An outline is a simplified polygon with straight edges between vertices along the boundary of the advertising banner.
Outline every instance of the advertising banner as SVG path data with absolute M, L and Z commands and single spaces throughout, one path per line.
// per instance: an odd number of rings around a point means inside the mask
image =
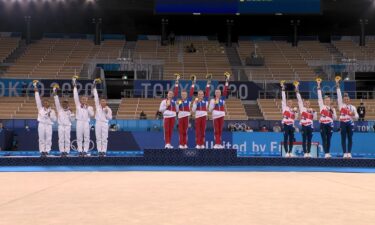
M 12 97 L 29 96 L 33 96 L 34 90 L 33 83 L 33 79 L 0 79 L 0 97 Z M 52 91 L 54 84 L 59 84 L 61 93 L 72 93 L 73 89 L 72 80 L 54 80 L 44 79 L 39 81 L 38 86 L 41 96 L 49 96 Z M 80 95 L 91 95 L 91 91 L 93 85 L 91 80 L 78 80 L 77 83 L 77 88 Z
M 233 144 L 237 146 L 241 146 L 238 150 L 238 156 L 280 156 L 282 148 L 281 143 L 283 140 L 283 133 L 276 133 L 268 132 L 264 133 L 260 132 L 256 132 L 252 133 L 233 133 Z M 375 133 L 355 133 L 353 137 L 353 148 L 352 150 L 353 156 L 362 157 L 375 157 L 375 150 L 372 144 L 375 137 Z M 334 132 L 332 137 L 331 144 L 331 153 L 333 156 L 342 155 L 341 137 L 339 132 Z M 318 152 L 320 157 L 324 157 L 324 153 L 321 144 L 322 142 L 320 133 L 314 131 L 312 142 L 319 142 Z M 302 141 L 301 133 L 296 133 L 295 136 L 296 141 Z

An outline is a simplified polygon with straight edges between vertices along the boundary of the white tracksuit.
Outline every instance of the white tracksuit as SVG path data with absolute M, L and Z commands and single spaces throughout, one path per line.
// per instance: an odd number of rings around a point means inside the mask
M 98 152 L 107 152 L 108 138 L 108 132 L 109 126 L 108 121 L 112 119 L 112 110 L 107 106 L 103 108 L 100 104 L 97 90 L 98 89 L 94 88 L 93 91 L 95 103 L 96 111 L 95 117 L 96 121 L 95 130 L 96 137 L 97 147 Z
M 46 108 L 42 106 L 42 103 L 40 97 L 39 92 L 35 92 L 35 98 L 38 111 L 38 125 L 39 147 L 39 151 L 48 153 L 51 151 L 52 139 L 52 126 L 54 122 L 55 120 L 56 122 L 56 114 L 54 110 L 50 108 Z
M 71 142 L 70 137 L 72 121 L 74 120 L 74 115 L 70 109 L 64 109 L 61 105 L 59 99 L 59 98 L 56 94 L 54 97 L 55 105 L 57 112 L 58 129 L 59 143 L 59 148 L 60 152 L 64 152 L 68 153 L 70 152 Z
M 92 107 L 90 106 L 81 104 L 79 99 L 78 92 L 76 87 L 74 87 L 74 100 L 76 107 L 76 117 L 77 123 L 76 127 L 77 143 L 77 148 L 78 152 L 88 152 L 89 148 L 90 140 L 90 127 L 89 123 L 90 121 L 90 117 L 94 117 L 94 111 Z

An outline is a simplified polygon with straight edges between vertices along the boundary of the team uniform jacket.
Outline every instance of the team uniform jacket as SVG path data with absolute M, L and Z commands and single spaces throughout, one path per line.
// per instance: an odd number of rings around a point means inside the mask
M 223 95 L 218 99 L 214 98 L 215 99 L 211 99 L 209 106 L 209 111 L 212 112 L 212 119 L 215 119 L 220 118 L 225 116 L 225 100 L 227 96 L 228 92 L 228 83 L 226 83 L 224 87 Z
M 309 126 L 313 127 L 313 120 L 315 120 L 317 119 L 317 115 L 316 111 L 309 109 L 308 109 L 303 105 L 303 101 L 299 92 L 297 92 L 297 97 L 300 113 L 300 124 L 303 126 Z
M 38 111 L 38 116 L 37 120 L 40 124 L 51 125 L 57 120 L 55 111 L 49 107 L 50 108 L 47 108 L 43 107 L 40 97 L 39 92 L 35 92 L 35 98 Z
M 322 93 L 320 89 L 318 89 L 318 100 L 320 111 L 320 123 L 326 124 L 330 124 L 331 123 L 333 127 L 333 121 L 337 119 L 336 110 L 332 107 L 324 105 L 323 100 Z
M 112 110 L 107 106 L 104 108 L 100 105 L 98 93 L 96 88 L 94 88 L 93 91 L 95 104 L 96 110 L 95 116 L 96 122 L 108 123 L 112 118 Z
M 194 101 L 192 109 L 193 112 L 195 112 L 195 118 L 198 118 L 203 117 L 208 115 L 207 111 L 208 109 L 210 89 L 210 87 L 211 86 L 207 85 L 205 95 L 201 101 Z
M 94 115 L 94 112 L 93 107 L 82 104 L 80 102 L 77 89 L 78 88 L 74 87 L 74 100 L 76 107 L 76 120 L 79 121 L 89 122 L 91 117 L 95 116 Z
M 357 112 L 356 107 L 350 104 L 347 104 L 343 103 L 342 96 L 340 88 L 337 88 L 337 92 L 338 106 L 340 111 L 340 115 L 339 118 L 340 122 L 354 124 L 354 120 L 356 120 L 360 117 L 359 116 Z M 352 115 L 349 114 L 354 114 Z
M 70 109 L 65 109 L 61 106 L 58 95 L 54 96 L 55 106 L 56 106 L 57 114 L 58 119 L 57 120 L 59 125 L 66 126 L 71 126 L 74 119 L 74 115 Z
M 178 87 L 179 86 L 175 85 L 174 93 L 174 97 L 170 100 L 170 104 L 168 107 L 167 104 L 168 99 L 164 99 L 161 103 L 159 109 L 159 111 L 163 113 L 164 118 L 169 118 L 176 117 L 176 112 L 178 112 L 177 100 L 176 96 L 178 95 Z
M 296 118 L 296 114 L 293 109 L 287 106 L 286 101 L 286 96 L 285 91 L 282 91 L 282 110 L 283 118 L 281 122 L 282 124 L 290 126 L 293 126 Z

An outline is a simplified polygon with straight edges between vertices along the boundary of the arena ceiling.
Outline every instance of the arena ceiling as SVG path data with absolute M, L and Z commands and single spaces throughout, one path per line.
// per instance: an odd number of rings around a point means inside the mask
M 291 34 L 290 19 L 301 19 L 300 34 L 307 35 L 318 35 L 324 37 L 332 35 L 356 35 L 359 31 L 359 18 L 368 18 L 367 34 L 375 34 L 375 0 L 322 0 L 322 15 L 316 15 L 281 16 L 223 15 L 196 16 L 190 15 L 154 15 L 154 0 L 0 0 L 0 31 L 24 31 L 24 16 L 30 15 L 32 19 L 32 33 L 35 38 L 46 32 L 73 33 L 93 33 L 92 18 L 103 18 L 103 33 L 124 33 L 129 37 L 133 38 L 138 34 L 160 34 L 160 18 L 169 18 L 168 30 L 173 30 L 178 34 L 191 34 L 214 35 L 224 38 L 226 30 L 225 21 L 229 18 L 235 20 L 234 35 L 287 35 Z

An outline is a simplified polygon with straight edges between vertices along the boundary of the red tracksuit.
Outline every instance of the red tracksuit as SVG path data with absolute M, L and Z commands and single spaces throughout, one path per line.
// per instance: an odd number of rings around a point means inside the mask
M 210 93 L 210 88 L 208 85 L 206 88 L 205 97 L 201 100 L 203 101 L 194 102 L 193 107 L 193 111 L 195 111 L 195 121 L 196 141 L 196 145 L 200 146 L 204 146 L 205 144 L 206 120 L 207 121 L 208 100 Z
M 183 146 L 187 145 L 187 133 L 189 122 L 189 117 L 191 114 L 190 110 L 190 106 L 192 101 L 192 97 L 194 94 L 194 85 L 192 85 L 190 89 L 189 96 L 184 100 L 179 100 L 181 101 L 178 107 L 179 107 L 178 119 L 179 135 L 179 144 Z M 178 91 L 178 86 L 177 88 L 177 93 Z
M 210 103 L 210 111 L 212 111 L 212 115 L 214 128 L 215 144 L 216 145 L 222 145 L 222 134 L 224 122 L 225 112 L 225 100 L 227 96 L 228 92 L 228 84 L 226 84 L 222 95 L 219 99 L 212 99 Z
M 160 106 L 159 111 L 163 113 L 163 117 L 164 117 L 163 121 L 164 129 L 164 134 L 165 144 L 171 144 L 171 139 L 172 137 L 176 114 L 177 110 L 177 106 L 176 97 L 175 97 L 171 99 L 170 100 L 170 105 L 168 106 L 167 107 L 166 103 L 168 99 L 164 99 L 161 103 Z M 178 94 L 178 87 L 175 86 L 174 93 L 175 96 L 179 95 Z

